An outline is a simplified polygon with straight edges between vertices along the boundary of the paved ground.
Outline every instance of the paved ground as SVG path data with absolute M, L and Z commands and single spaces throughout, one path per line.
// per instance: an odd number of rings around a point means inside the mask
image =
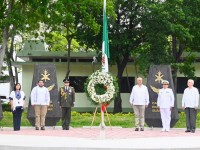
M 173 129 L 169 132 L 161 132 L 161 129 L 157 128 L 151 129 L 146 127 L 144 131 L 135 132 L 133 128 L 124 128 L 112 127 L 112 129 L 108 128 L 102 130 L 98 127 L 88 128 L 70 128 L 70 130 L 61 130 L 61 127 L 57 127 L 53 128 L 47 126 L 45 132 L 41 130 L 37 131 L 32 127 L 22 127 L 21 131 L 13 131 L 12 128 L 2 128 L 0 132 L 0 150 L 7 150 L 9 147 L 9 150 L 18 150 L 17 148 L 21 149 L 23 146 L 23 150 L 32 148 L 40 150 L 45 148 L 66 149 L 95 149 L 136 149 L 140 150 L 145 149 L 165 149 L 169 150 L 174 149 L 187 149 L 200 150 L 200 129 L 196 129 L 196 133 L 184 133 L 185 129 Z

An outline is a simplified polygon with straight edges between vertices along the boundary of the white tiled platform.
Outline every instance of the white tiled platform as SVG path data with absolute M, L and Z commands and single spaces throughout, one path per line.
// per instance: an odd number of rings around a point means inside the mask
M 72 128 L 68 131 L 64 130 L 61 130 L 61 127 L 56 127 L 54 128 L 50 127 L 43 131 L 37 131 L 32 127 L 28 128 L 24 127 L 19 131 L 12 131 L 12 128 L 3 128 L 0 132 L 0 150 L 94 150 L 117 150 L 124 150 L 128 149 L 139 150 L 177 150 L 181 149 L 190 150 L 200 150 L 200 130 L 197 129 L 196 133 L 184 133 L 185 129 L 173 129 L 169 132 L 161 132 L 159 128 L 151 129 L 147 128 L 142 132 L 136 132 L 131 128 L 107 128 L 103 130 L 99 128 Z

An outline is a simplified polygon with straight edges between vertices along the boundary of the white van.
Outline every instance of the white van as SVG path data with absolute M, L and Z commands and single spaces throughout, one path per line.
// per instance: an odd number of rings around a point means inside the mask
M 9 98 L 3 95 L 0 95 L 0 99 L 2 104 L 8 104 L 10 102 Z
M 1 103 L 7 103 L 5 104 L 9 103 L 10 99 L 9 101 L 10 89 L 10 83 L 0 83 L 0 97 Z

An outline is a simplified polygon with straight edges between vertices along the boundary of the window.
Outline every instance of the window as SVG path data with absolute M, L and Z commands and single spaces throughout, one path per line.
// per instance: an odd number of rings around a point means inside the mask
M 131 93 L 132 87 L 134 86 L 135 82 L 135 77 L 123 77 L 122 80 L 121 89 L 121 93 Z
M 177 80 L 177 93 L 182 94 L 184 91 L 186 87 L 187 89 L 187 84 L 188 78 L 186 77 L 178 77 Z M 194 85 L 199 91 L 200 89 L 200 77 L 199 77 L 195 79 L 194 81 Z
M 69 77 L 70 79 L 70 85 L 75 88 L 75 92 L 84 93 L 84 84 L 87 78 L 86 76 L 72 76 L 74 77 Z

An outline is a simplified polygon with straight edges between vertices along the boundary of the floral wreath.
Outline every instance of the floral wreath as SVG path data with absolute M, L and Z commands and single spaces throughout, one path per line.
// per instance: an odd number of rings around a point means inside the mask
M 102 72 L 98 70 L 95 72 L 90 76 L 88 78 L 85 84 L 85 90 L 86 94 L 91 102 L 97 105 L 98 104 L 105 104 L 105 105 L 110 103 L 111 101 L 115 99 L 119 90 L 116 78 L 111 75 L 111 74 L 106 72 Z

